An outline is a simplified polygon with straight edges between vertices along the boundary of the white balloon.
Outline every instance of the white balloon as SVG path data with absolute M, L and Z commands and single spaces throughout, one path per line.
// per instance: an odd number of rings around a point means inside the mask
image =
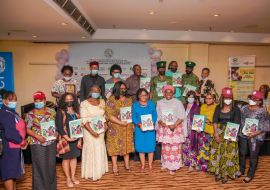
M 157 59 L 160 58 L 161 54 L 161 52 L 160 51 L 156 51 L 153 53 L 153 57 Z

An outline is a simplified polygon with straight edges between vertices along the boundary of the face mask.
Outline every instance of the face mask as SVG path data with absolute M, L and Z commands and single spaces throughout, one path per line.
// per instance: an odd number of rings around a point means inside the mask
M 73 101 L 68 101 L 70 102 L 65 102 L 66 107 L 72 107 L 73 105 Z
M 195 102 L 194 101 L 194 98 L 188 98 L 188 102 L 191 103 Z
M 165 76 L 165 71 L 159 71 L 159 75 L 163 76 L 164 74 Z
M 99 99 L 100 94 L 98 93 L 92 93 L 92 97 L 97 99 L 98 97 Z
M 114 78 L 119 78 L 120 77 L 120 73 L 115 73 L 114 76 Z
M 232 101 L 231 99 L 229 100 L 224 100 L 224 103 L 228 105 L 230 105 Z
M 99 74 L 98 73 L 98 70 L 92 70 L 92 74 L 95 75 Z
M 208 78 L 209 77 L 203 78 L 201 77 L 202 80 L 207 80 Z
M 122 96 L 126 96 L 126 91 L 120 91 L 120 93 Z
M 45 106 L 44 102 L 38 102 L 40 103 L 35 103 L 35 107 L 38 109 L 40 109 L 44 107 Z
M 252 101 L 254 100 L 249 100 L 249 105 L 253 106 L 258 104 L 255 103 L 257 102 Z
M 177 70 L 177 68 L 171 68 L 171 70 L 174 74 Z
M 18 102 L 8 102 L 8 103 L 7 107 L 11 109 L 15 109 L 17 106 Z
M 186 70 L 186 74 L 191 74 L 193 72 L 191 71 Z
M 68 81 L 72 79 L 72 77 L 64 77 L 65 80 Z

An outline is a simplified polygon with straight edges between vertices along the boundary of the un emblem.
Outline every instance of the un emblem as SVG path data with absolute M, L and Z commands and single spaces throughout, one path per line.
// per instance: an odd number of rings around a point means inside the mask
M 109 48 L 105 50 L 104 53 L 105 57 L 110 58 L 112 57 L 114 53 L 112 49 Z
M 0 57 L 0 73 L 4 72 L 5 68 L 5 63 L 6 65 L 4 58 L 2 57 Z

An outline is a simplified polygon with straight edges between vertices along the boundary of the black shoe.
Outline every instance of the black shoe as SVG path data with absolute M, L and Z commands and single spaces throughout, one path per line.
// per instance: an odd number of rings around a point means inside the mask
M 222 185 L 223 184 L 227 183 L 228 179 L 226 180 L 223 179 L 222 181 Z
M 244 176 L 244 172 L 240 172 L 240 175 L 236 175 L 237 178 L 240 178 L 243 174 Z
M 216 177 L 215 180 L 217 182 L 221 180 L 222 178 L 221 177 L 219 178 Z
M 215 173 L 214 172 L 210 172 L 210 175 L 215 175 Z
M 247 182 L 244 178 L 243 180 L 243 183 L 247 183 L 251 182 L 253 178 L 249 178 L 251 179 L 248 181 Z

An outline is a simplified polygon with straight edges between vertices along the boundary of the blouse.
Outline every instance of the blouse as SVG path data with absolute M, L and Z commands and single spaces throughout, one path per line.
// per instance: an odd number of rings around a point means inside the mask
M 228 121 L 229 122 L 237 124 L 240 124 L 241 121 L 240 116 L 241 118 L 240 109 L 236 106 L 234 106 L 231 111 L 225 114 L 226 113 L 221 112 L 221 109 L 219 105 L 217 105 L 214 113 L 213 119 L 213 123 L 219 124 L 218 123 L 225 125 L 224 124 L 226 125 Z
M 207 108 L 207 104 L 203 104 L 201 107 L 200 111 L 200 115 L 206 115 L 206 119 L 210 120 L 209 121 L 209 122 L 213 122 L 213 117 L 217 104 L 215 103 L 209 108 Z M 204 132 L 208 133 L 212 135 L 214 134 L 214 130 L 213 125 L 210 125 L 206 123 L 205 124 Z

